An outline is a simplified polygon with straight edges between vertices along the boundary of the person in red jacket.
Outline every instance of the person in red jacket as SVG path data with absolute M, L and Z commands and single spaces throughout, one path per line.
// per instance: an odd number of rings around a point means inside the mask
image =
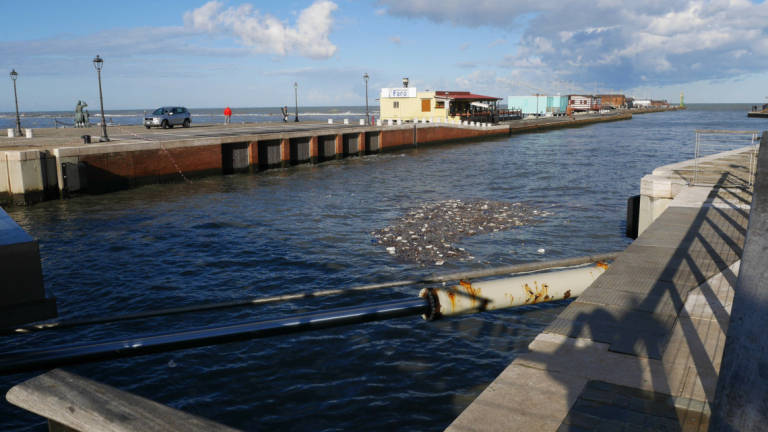
M 225 123 L 226 124 L 230 124 L 231 119 L 232 111 L 229 106 L 224 109 Z

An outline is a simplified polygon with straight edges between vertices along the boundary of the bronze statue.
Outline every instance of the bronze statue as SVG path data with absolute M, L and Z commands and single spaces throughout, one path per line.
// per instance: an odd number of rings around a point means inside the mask
M 75 110 L 74 123 L 74 127 L 78 128 L 82 127 L 86 127 L 90 126 L 89 119 L 89 115 L 87 110 L 83 109 L 88 106 L 85 102 L 79 100 L 76 106 Z

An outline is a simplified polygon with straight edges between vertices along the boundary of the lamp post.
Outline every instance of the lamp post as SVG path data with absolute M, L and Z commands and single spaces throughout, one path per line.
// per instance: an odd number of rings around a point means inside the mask
M 295 98 L 295 122 L 299 122 L 298 111 L 298 99 L 297 92 L 298 86 L 297 82 L 294 82 Z
M 110 141 L 107 132 L 105 119 L 103 105 L 103 98 L 102 91 L 101 78 L 100 73 L 103 66 L 103 60 L 98 54 L 93 60 L 94 67 L 97 71 L 99 87 L 100 105 L 101 110 L 102 126 L 102 141 Z
M 368 83 L 369 75 L 365 72 L 363 76 L 365 83 L 365 89 L 366 109 L 366 124 L 370 125 L 369 107 L 368 104 Z
M 16 80 L 19 74 L 13 68 L 10 73 L 10 77 L 13 82 L 14 93 L 16 113 L 16 126 L 17 132 L 19 136 L 23 135 L 22 130 L 20 124 L 20 119 L 18 106 L 18 102 L 16 86 Z

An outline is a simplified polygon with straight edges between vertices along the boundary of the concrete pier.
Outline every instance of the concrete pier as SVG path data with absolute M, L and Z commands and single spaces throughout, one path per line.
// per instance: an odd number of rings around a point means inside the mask
M 674 182 L 676 177 L 693 160 L 667 169 L 669 174 L 665 209 L 646 216 L 648 223 L 642 233 L 582 295 L 568 306 L 529 346 L 529 352 L 516 358 L 446 430 L 452 431 L 510 431 L 664 430 L 707 431 L 716 388 L 730 312 L 749 220 L 752 190 L 719 182 L 706 187 Z M 744 176 L 749 167 L 732 163 L 734 153 L 713 156 L 704 173 L 720 179 Z
M 101 193 L 153 183 L 182 180 L 195 177 L 257 171 L 396 150 L 421 145 L 539 131 L 565 127 L 577 127 L 600 122 L 632 119 L 629 113 L 533 119 L 497 125 L 462 125 L 443 123 L 426 123 L 377 126 L 350 126 L 316 123 L 288 124 L 203 125 L 171 130 L 155 129 L 147 130 L 140 126 L 110 126 L 110 142 L 99 142 L 99 137 L 91 137 L 92 144 L 85 144 L 80 135 L 97 131 L 93 129 L 39 129 L 31 139 L 11 138 L 0 141 L 0 204 L 26 205 L 52 198 L 66 198 L 77 193 Z

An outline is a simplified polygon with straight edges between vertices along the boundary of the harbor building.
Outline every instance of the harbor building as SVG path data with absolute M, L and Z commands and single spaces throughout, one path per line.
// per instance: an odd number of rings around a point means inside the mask
M 600 96 L 586 95 L 570 95 L 568 102 L 567 113 L 569 114 L 577 112 L 582 112 L 599 111 L 602 107 Z
M 627 98 L 622 94 L 601 94 L 596 96 L 600 98 L 603 108 L 607 107 L 620 108 L 627 108 Z
M 497 103 L 501 98 L 476 94 L 466 91 L 449 91 L 429 90 L 419 91 L 413 87 L 408 87 L 408 79 L 404 78 L 402 88 L 382 88 L 380 94 L 380 116 L 383 121 L 420 122 L 470 121 L 491 122 L 498 114 Z
M 541 94 L 526 96 L 507 96 L 507 105 L 510 110 L 520 110 L 523 115 L 552 115 L 565 114 L 568 104 L 568 96 L 555 95 L 551 96 Z

